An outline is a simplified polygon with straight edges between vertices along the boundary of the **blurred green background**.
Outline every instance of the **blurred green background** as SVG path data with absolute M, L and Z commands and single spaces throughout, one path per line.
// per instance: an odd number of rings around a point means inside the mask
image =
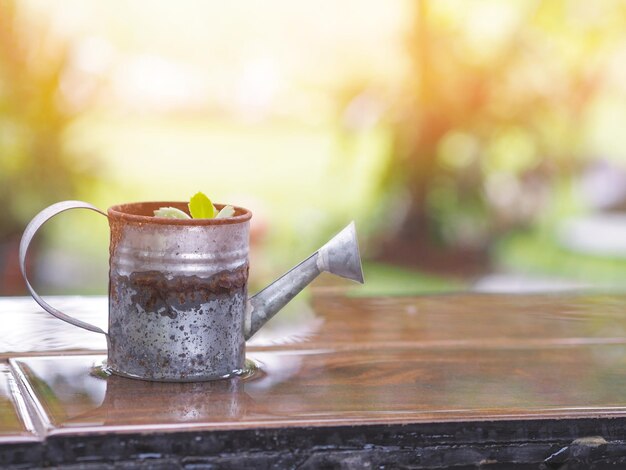
M 282 0 L 234 2 L 198 1 L 0 0 L 0 295 L 20 295 L 25 292 L 17 264 L 17 246 L 24 226 L 41 208 L 63 199 L 83 199 L 104 208 L 117 203 L 139 200 L 184 200 L 200 189 L 216 201 L 252 208 L 252 272 L 259 286 L 305 257 L 353 218 L 357 223 L 365 263 L 366 286 L 349 290 L 352 295 L 393 295 L 466 289 L 513 292 L 589 288 L 620 289 L 626 282 L 626 5 L 622 1 L 437 0 L 287 2 Z M 108 228 L 103 217 L 78 211 L 57 217 L 39 235 L 30 261 L 37 285 L 46 293 L 106 293 Z

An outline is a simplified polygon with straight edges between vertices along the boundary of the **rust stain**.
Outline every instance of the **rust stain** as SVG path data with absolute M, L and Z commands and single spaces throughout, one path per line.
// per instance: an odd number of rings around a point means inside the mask
M 234 206 L 235 212 L 232 217 L 207 219 L 178 219 L 154 217 L 153 214 L 155 210 L 161 207 L 174 207 L 188 213 L 188 209 L 187 202 L 173 201 L 157 201 L 155 202 L 141 202 L 116 205 L 109 208 L 107 212 L 110 220 L 116 220 L 127 223 L 138 223 L 159 225 L 190 226 L 223 225 L 242 223 L 251 219 L 252 213 L 247 209 L 238 206 Z M 224 204 L 214 204 L 218 211 L 225 206 Z

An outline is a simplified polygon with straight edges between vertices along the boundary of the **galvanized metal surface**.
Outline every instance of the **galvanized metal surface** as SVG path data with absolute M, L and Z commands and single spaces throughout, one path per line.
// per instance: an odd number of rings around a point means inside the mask
M 35 301 L 46 311 L 59 319 L 84 329 L 98 333 L 106 334 L 101 328 L 71 317 L 50 305 L 35 291 L 28 278 L 25 263 L 29 246 L 36 233 L 42 225 L 53 217 L 65 211 L 78 208 L 91 210 L 107 216 L 104 212 L 89 203 L 78 201 L 64 201 L 52 205 L 46 208 L 36 215 L 27 226 L 24 231 L 20 244 L 19 253 L 19 262 L 21 271 L 27 288 Z
M 246 314 L 245 329 L 245 338 L 249 339 L 271 318 L 322 272 L 325 271 L 363 284 L 364 281 L 356 234 L 355 224 L 352 222 L 336 235 L 319 250 L 285 274 L 266 288 L 251 298 Z
M 108 366 L 116 373 L 131 377 L 164 381 L 191 381 L 216 379 L 231 376 L 243 370 L 245 357 L 245 341 L 243 335 L 243 318 L 247 293 L 249 230 L 249 220 L 231 224 L 182 225 L 155 224 L 125 218 L 115 211 L 109 211 L 112 242 L 110 266 L 109 315 L 109 347 Z

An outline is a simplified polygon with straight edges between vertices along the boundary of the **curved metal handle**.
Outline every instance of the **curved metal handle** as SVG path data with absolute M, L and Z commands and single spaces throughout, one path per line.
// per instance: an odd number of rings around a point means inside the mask
M 65 314 L 46 303 L 36 292 L 28 280 L 25 265 L 25 260 L 28 248 L 35 234 L 43 224 L 56 215 L 67 210 L 80 208 L 92 210 L 104 215 L 106 218 L 107 214 L 94 206 L 88 203 L 80 201 L 64 201 L 51 205 L 43 210 L 35 216 L 25 229 L 21 239 L 19 250 L 19 258 L 20 268 L 27 287 L 34 300 L 46 311 L 59 319 L 84 329 L 106 335 L 107 333 L 100 328 L 83 321 L 73 318 Z

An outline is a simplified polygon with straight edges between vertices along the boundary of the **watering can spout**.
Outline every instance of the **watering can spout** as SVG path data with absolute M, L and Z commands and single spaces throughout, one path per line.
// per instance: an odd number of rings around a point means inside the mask
M 321 273 L 325 271 L 360 283 L 364 281 L 356 233 L 355 224 L 351 222 L 320 249 L 254 296 L 249 299 L 245 319 L 244 333 L 246 340 L 250 338 L 271 318 L 285 305 Z

